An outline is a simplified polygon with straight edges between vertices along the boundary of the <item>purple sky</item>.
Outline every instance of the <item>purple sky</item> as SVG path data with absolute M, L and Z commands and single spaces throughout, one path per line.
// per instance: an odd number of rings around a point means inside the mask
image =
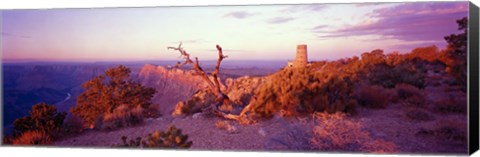
M 447 45 L 442 37 L 454 33 L 458 33 L 456 20 L 468 16 L 468 2 L 410 2 L 408 3 L 379 3 L 345 4 L 240 6 L 200 7 L 119 8 L 99 9 L 16 10 L 1 11 L 2 22 L 1 29 L 2 54 L 4 60 L 86 60 L 90 61 L 111 60 L 177 60 L 178 53 L 166 50 L 166 46 L 176 46 L 181 40 L 188 52 L 203 59 L 214 59 L 215 45 L 221 44 L 231 59 L 239 60 L 248 59 L 260 60 L 265 58 L 285 60 L 294 59 L 296 44 L 307 44 L 310 60 L 335 59 L 357 55 L 375 49 L 384 49 L 387 53 L 395 51 L 408 52 L 416 47 L 435 45 L 442 49 Z

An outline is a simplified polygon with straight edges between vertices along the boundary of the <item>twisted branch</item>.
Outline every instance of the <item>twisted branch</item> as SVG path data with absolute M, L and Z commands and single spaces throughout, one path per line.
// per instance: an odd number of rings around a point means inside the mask
M 197 56 L 194 63 L 190 58 L 190 54 L 188 53 L 180 46 L 182 45 L 181 41 L 178 47 L 167 47 L 167 49 L 171 49 L 176 50 L 180 52 L 180 57 L 184 56 L 182 57 L 186 60 L 182 63 L 178 62 L 175 66 L 177 68 L 187 64 L 193 64 L 193 68 L 197 73 L 201 75 L 204 80 L 206 81 L 209 86 L 209 89 L 215 94 L 216 98 L 216 103 L 212 104 L 209 108 L 211 108 L 216 115 L 229 119 L 240 121 L 242 123 L 248 123 L 245 118 L 246 112 L 250 110 L 251 104 L 247 105 L 242 111 L 240 115 L 227 114 L 219 111 L 218 106 L 221 106 L 223 104 L 230 103 L 228 96 L 221 91 L 219 78 L 218 77 L 220 67 L 222 60 L 229 56 L 224 55 L 221 47 L 217 44 L 216 46 L 218 53 L 218 57 L 214 71 L 212 72 L 213 82 L 212 81 L 207 74 L 199 64 Z

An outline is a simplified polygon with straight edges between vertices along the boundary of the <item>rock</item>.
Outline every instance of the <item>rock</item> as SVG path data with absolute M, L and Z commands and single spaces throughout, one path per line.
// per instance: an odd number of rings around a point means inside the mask
M 196 113 L 192 115 L 192 118 L 195 119 L 200 119 L 204 117 L 202 113 L 200 112 L 198 113 Z
M 228 125 L 227 128 L 227 132 L 231 134 L 234 134 L 239 133 L 237 127 L 236 127 L 232 125 Z
M 258 131 L 259 134 L 263 136 L 266 136 L 267 135 L 267 131 L 263 128 L 260 128 Z

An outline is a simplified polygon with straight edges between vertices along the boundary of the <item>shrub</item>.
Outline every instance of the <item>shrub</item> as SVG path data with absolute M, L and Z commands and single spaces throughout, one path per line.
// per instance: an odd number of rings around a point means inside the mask
M 5 136 L 4 135 L 2 144 L 5 145 L 11 145 L 13 142 L 14 138 L 11 136 Z
M 22 133 L 19 137 L 14 139 L 13 142 L 14 145 L 48 145 L 52 143 L 52 139 L 51 139 L 50 135 L 43 131 L 33 130 L 35 131 L 27 131 Z
M 40 103 L 33 106 L 29 116 L 26 116 L 15 120 L 13 124 L 14 124 L 14 135 L 15 137 L 20 135 L 27 131 L 41 131 L 47 134 L 51 134 L 51 133 L 60 129 L 62 125 L 66 115 L 66 113 L 62 112 L 57 112 L 56 106 Z
M 416 121 L 430 121 L 434 119 L 434 117 L 432 116 L 427 112 L 422 109 L 418 108 L 410 108 L 405 111 L 405 116 L 409 119 Z
M 331 113 L 339 111 L 353 113 L 355 107 L 356 101 L 353 97 L 353 91 L 351 87 L 353 83 L 350 78 L 343 76 L 341 72 L 336 71 L 336 65 L 333 64 L 319 71 L 312 68 L 286 68 L 270 76 L 267 79 L 266 83 L 261 85 L 256 92 L 256 100 L 252 102 L 252 109 L 254 113 L 258 114 L 262 117 L 271 117 L 276 113 L 283 110 L 286 117 L 301 114 L 308 114 L 317 111 L 326 111 Z
M 363 73 L 365 80 L 369 80 L 371 84 L 378 85 L 382 86 L 386 88 L 394 88 L 398 84 L 407 84 L 412 85 L 418 88 L 425 88 L 425 78 L 426 78 L 425 74 L 426 70 L 425 69 L 425 62 L 417 59 L 412 60 L 408 60 L 394 66 L 385 64 L 379 64 L 374 66 L 370 69 L 364 69 Z
M 137 137 L 134 141 L 132 138 L 129 142 L 127 137 L 123 136 L 121 137 L 122 143 L 113 145 L 113 147 L 129 147 L 152 148 L 176 148 L 183 149 L 190 148 L 192 144 L 192 141 L 188 141 L 188 135 L 182 134 L 182 130 L 177 128 L 173 125 L 168 128 L 167 132 L 157 131 L 156 131 L 152 134 L 148 134 L 146 138 L 145 137 L 143 141 L 141 137 Z
M 363 129 L 361 124 L 350 120 L 346 118 L 346 114 L 340 113 L 331 114 L 323 113 L 318 113 L 314 115 L 319 124 L 313 128 L 313 136 L 310 141 L 313 148 L 317 150 L 328 151 L 345 151 L 356 152 L 360 151 L 365 152 L 395 152 L 395 144 L 393 143 L 382 140 L 376 140 L 371 138 L 368 132 Z
M 309 127 L 303 126 L 299 123 L 290 124 L 283 119 L 279 119 L 282 120 L 280 124 L 281 124 L 282 131 L 279 133 L 270 136 L 267 141 L 265 146 L 267 150 L 272 150 L 293 151 L 291 150 L 300 151 L 306 151 L 311 150 L 310 138 L 312 137 L 310 131 Z
M 133 109 L 129 109 L 127 105 L 121 105 L 114 110 L 113 113 L 108 113 L 104 115 L 102 124 L 101 129 L 104 130 L 114 130 L 123 127 L 133 126 L 135 125 L 143 122 L 143 111 L 142 107 L 139 106 Z
M 357 100 L 360 105 L 370 108 L 385 108 L 388 103 L 389 103 L 391 96 L 390 91 L 387 90 L 381 87 L 376 85 L 371 85 L 373 86 L 362 86 L 358 88 L 357 89 L 355 94 Z
M 214 103 L 214 94 L 212 93 L 208 90 L 200 90 L 195 93 L 192 97 L 185 101 L 178 102 L 175 107 L 174 112 L 173 110 L 172 116 L 184 116 L 191 115 L 193 114 L 201 111 L 207 107 L 210 107 L 210 104 Z
M 71 111 L 74 115 L 82 119 L 84 123 L 93 126 L 99 117 L 104 116 L 111 116 L 116 108 L 122 105 L 127 105 L 129 109 L 134 109 L 138 107 L 145 109 L 151 108 L 151 99 L 156 91 L 152 88 L 144 87 L 140 83 L 133 81 L 130 77 L 130 69 L 122 65 L 108 69 L 104 75 L 97 76 L 83 84 L 82 87 L 86 89 L 86 91 L 80 94 L 77 99 L 77 105 L 72 108 Z
M 424 106 L 425 102 L 425 99 L 423 94 L 421 90 L 411 85 L 405 84 L 399 84 L 395 86 L 396 94 L 396 99 L 406 104 L 407 105 L 418 107 Z
M 141 147 L 141 137 L 137 137 L 135 140 L 131 139 L 132 140 L 128 141 L 126 136 L 122 136 L 121 139 L 122 139 L 122 143 L 120 144 L 114 145 L 114 147 L 121 147 L 132 148 Z
M 432 129 L 428 129 L 422 128 L 416 133 L 417 136 L 421 136 L 432 137 L 439 141 L 443 142 L 447 142 L 451 144 L 455 142 L 459 144 L 463 144 L 463 145 L 467 144 L 467 125 L 465 121 L 456 121 L 443 119 L 437 122 L 436 122 Z
M 80 118 L 76 117 L 71 115 L 72 116 L 68 116 L 65 120 L 62 127 L 62 132 L 65 134 L 77 134 L 83 132 L 83 131 L 85 128 L 85 127 L 82 122 Z
M 182 130 L 177 128 L 174 126 L 170 126 L 166 132 L 155 131 L 153 134 L 149 134 L 146 139 L 146 140 L 142 142 L 142 143 L 144 147 L 153 148 L 190 148 L 192 144 L 192 142 L 188 140 L 188 135 L 186 135 L 182 134 Z
M 467 141 L 467 124 L 464 123 L 466 122 L 461 122 L 449 120 L 442 120 L 436 123 L 436 127 L 434 130 L 434 135 L 442 140 L 451 141 L 458 141 L 464 143 L 468 142 Z
M 454 97 L 448 97 L 450 98 L 445 98 L 435 102 L 434 110 L 440 113 L 460 113 L 462 114 L 467 113 L 467 104 L 466 100 L 462 100 L 453 98 Z

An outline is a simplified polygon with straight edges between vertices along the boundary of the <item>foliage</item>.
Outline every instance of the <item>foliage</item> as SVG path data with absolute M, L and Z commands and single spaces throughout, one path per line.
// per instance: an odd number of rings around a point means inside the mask
M 467 104 L 466 100 L 458 99 L 457 97 L 457 99 L 452 96 L 449 96 L 451 97 L 441 99 L 435 103 L 434 110 L 440 113 L 444 113 L 442 114 L 449 113 L 458 113 L 463 114 L 467 113 Z
M 126 136 L 122 136 L 121 139 L 122 139 L 122 143 L 114 145 L 114 147 L 129 147 L 152 148 L 174 148 L 183 149 L 190 148 L 192 144 L 192 141 L 188 141 L 188 135 L 182 134 L 182 130 L 177 128 L 173 125 L 168 128 L 167 132 L 160 131 L 156 131 L 152 134 L 148 134 L 147 137 L 142 140 L 141 136 L 134 139 L 136 140 L 131 139 L 130 142 Z
M 420 107 L 424 106 L 425 102 L 425 99 L 423 94 L 421 90 L 411 85 L 405 84 L 399 84 L 395 86 L 396 94 L 396 99 L 402 103 L 403 103 L 408 106 L 419 107 Z
M 447 50 L 444 52 L 446 57 L 447 71 L 454 76 L 459 84 L 463 87 L 462 90 L 466 92 L 467 78 L 467 47 L 468 39 L 467 41 L 468 33 L 468 18 L 464 16 L 464 18 L 457 20 L 458 30 L 463 31 L 462 33 L 458 34 L 453 34 L 444 37 L 448 44 Z
M 65 120 L 62 127 L 62 133 L 68 135 L 77 134 L 83 132 L 85 127 L 84 126 L 80 118 L 76 117 L 72 115 L 69 115 Z
M 80 118 L 91 127 L 93 127 L 97 119 L 107 114 L 112 114 L 116 108 L 122 105 L 126 105 L 128 109 L 133 109 L 139 107 L 147 110 L 151 105 L 151 99 L 156 91 L 152 88 L 141 86 L 143 85 L 130 79 L 130 69 L 120 64 L 118 67 L 108 69 L 104 75 L 97 76 L 83 84 L 82 87 L 86 89 L 77 99 L 77 105 L 72 108 L 71 111 L 74 115 Z
M 360 105 L 370 108 L 385 108 L 391 99 L 391 96 L 390 91 L 387 90 L 382 87 L 376 85 L 372 85 L 368 86 L 369 85 L 365 86 L 361 86 L 357 88 L 355 93 L 356 97 L 357 100 Z
M 371 137 L 368 132 L 363 129 L 362 125 L 358 123 L 351 120 L 345 119 L 346 115 L 342 113 L 329 114 L 325 113 L 316 113 L 315 116 L 316 120 L 319 121 L 318 125 L 314 127 L 313 132 L 313 136 L 310 141 L 312 145 L 313 149 L 317 150 L 328 151 L 336 151 L 359 152 L 357 151 L 366 152 L 377 152 L 375 153 L 394 152 L 396 148 L 394 143 L 382 140 L 376 140 Z
M 405 114 L 406 117 L 411 120 L 416 121 L 430 121 L 434 119 L 434 117 L 432 116 L 426 111 L 420 108 L 417 108 L 414 107 L 406 109 Z
M 426 70 L 421 67 L 425 66 L 421 64 L 422 60 L 406 60 L 396 65 L 378 64 L 372 67 L 371 67 L 369 71 L 363 71 L 364 77 L 365 80 L 369 80 L 371 84 L 380 85 L 386 88 L 393 88 L 397 84 L 409 84 L 415 86 L 422 89 L 425 85 L 425 74 Z
M 66 113 L 62 112 L 57 112 L 57 107 L 43 103 L 40 103 L 33 106 L 30 112 L 30 115 L 15 120 L 13 124 L 14 124 L 14 136 L 18 136 L 28 131 L 41 131 L 47 134 L 51 134 L 51 133 L 60 129 L 62 125 L 66 115 Z
M 286 119 L 279 119 L 280 121 L 282 131 L 278 133 L 270 135 L 264 147 L 268 150 L 273 150 L 290 151 L 294 150 L 295 151 L 308 151 L 312 150 L 310 141 L 311 135 L 311 129 L 307 125 L 309 124 L 301 123 L 291 123 L 284 120 Z
M 139 106 L 133 109 L 129 109 L 127 105 L 122 105 L 118 107 L 111 113 L 107 113 L 104 115 L 102 125 L 100 126 L 102 130 L 114 130 L 123 127 L 133 126 L 142 122 L 143 122 L 143 108 Z
M 200 112 L 202 108 L 209 107 L 211 106 L 209 105 L 215 102 L 215 98 L 213 93 L 209 90 L 198 90 L 192 97 L 185 101 L 182 101 L 177 103 L 174 110 L 172 114 L 174 116 L 178 116 L 191 115 L 195 113 Z
M 129 142 L 128 139 L 126 136 L 122 136 L 121 139 L 122 139 L 122 143 L 120 144 L 114 145 L 114 147 L 121 147 L 132 148 L 141 147 L 141 137 L 137 137 L 134 141 L 132 138 Z
M 454 144 L 463 145 L 467 144 L 468 136 L 467 132 L 468 126 L 466 121 L 461 121 L 446 119 L 442 119 L 438 121 L 437 121 L 431 129 L 422 128 L 415 134 L 418 136 L 434 137 L 439 142 L 447 142 L 450 144 Z
M 144 147 L 153 148 L 190 148 L 192 144 L 192 142 L 188 140 L 188 135 L 182 134 L 182 130 L 177 128 L 173 125 L 168 128 L 167 132 L 164 132 L 156 131 L 152 134 L 149 134 L 146 139 L 146 140 L 142 142 L 142 143 Z
M 22 133 L 19 137 L 14 139 L 13 141 L 13 145 L 47 145 L 52 143 L 52 140 L 49 134 L 44 131 L 36 130 L 30 130 Z
M 326 111 L 332 113 L 337 111 L 344 112 L 353 112 L 356 103 L 352 96 L 353 92 L 351 86 L 353 82 L 347 77 L 343 77 L 339 72 L 334 70 L 335 68 L 333 64 L 329 67 L 325 68 L 322 70 L 317 70 L 313 67 L 299 68 L 286 68 L 272 75 L 266 83 L 260 86 L 256 94 L 257 98 L 253 105 L 253 111 L 263 117 L 271 117 L 275 113 L 283 110 L 286 116 L 291 116 L 303 113 L 312 113 L 315 111 Z

